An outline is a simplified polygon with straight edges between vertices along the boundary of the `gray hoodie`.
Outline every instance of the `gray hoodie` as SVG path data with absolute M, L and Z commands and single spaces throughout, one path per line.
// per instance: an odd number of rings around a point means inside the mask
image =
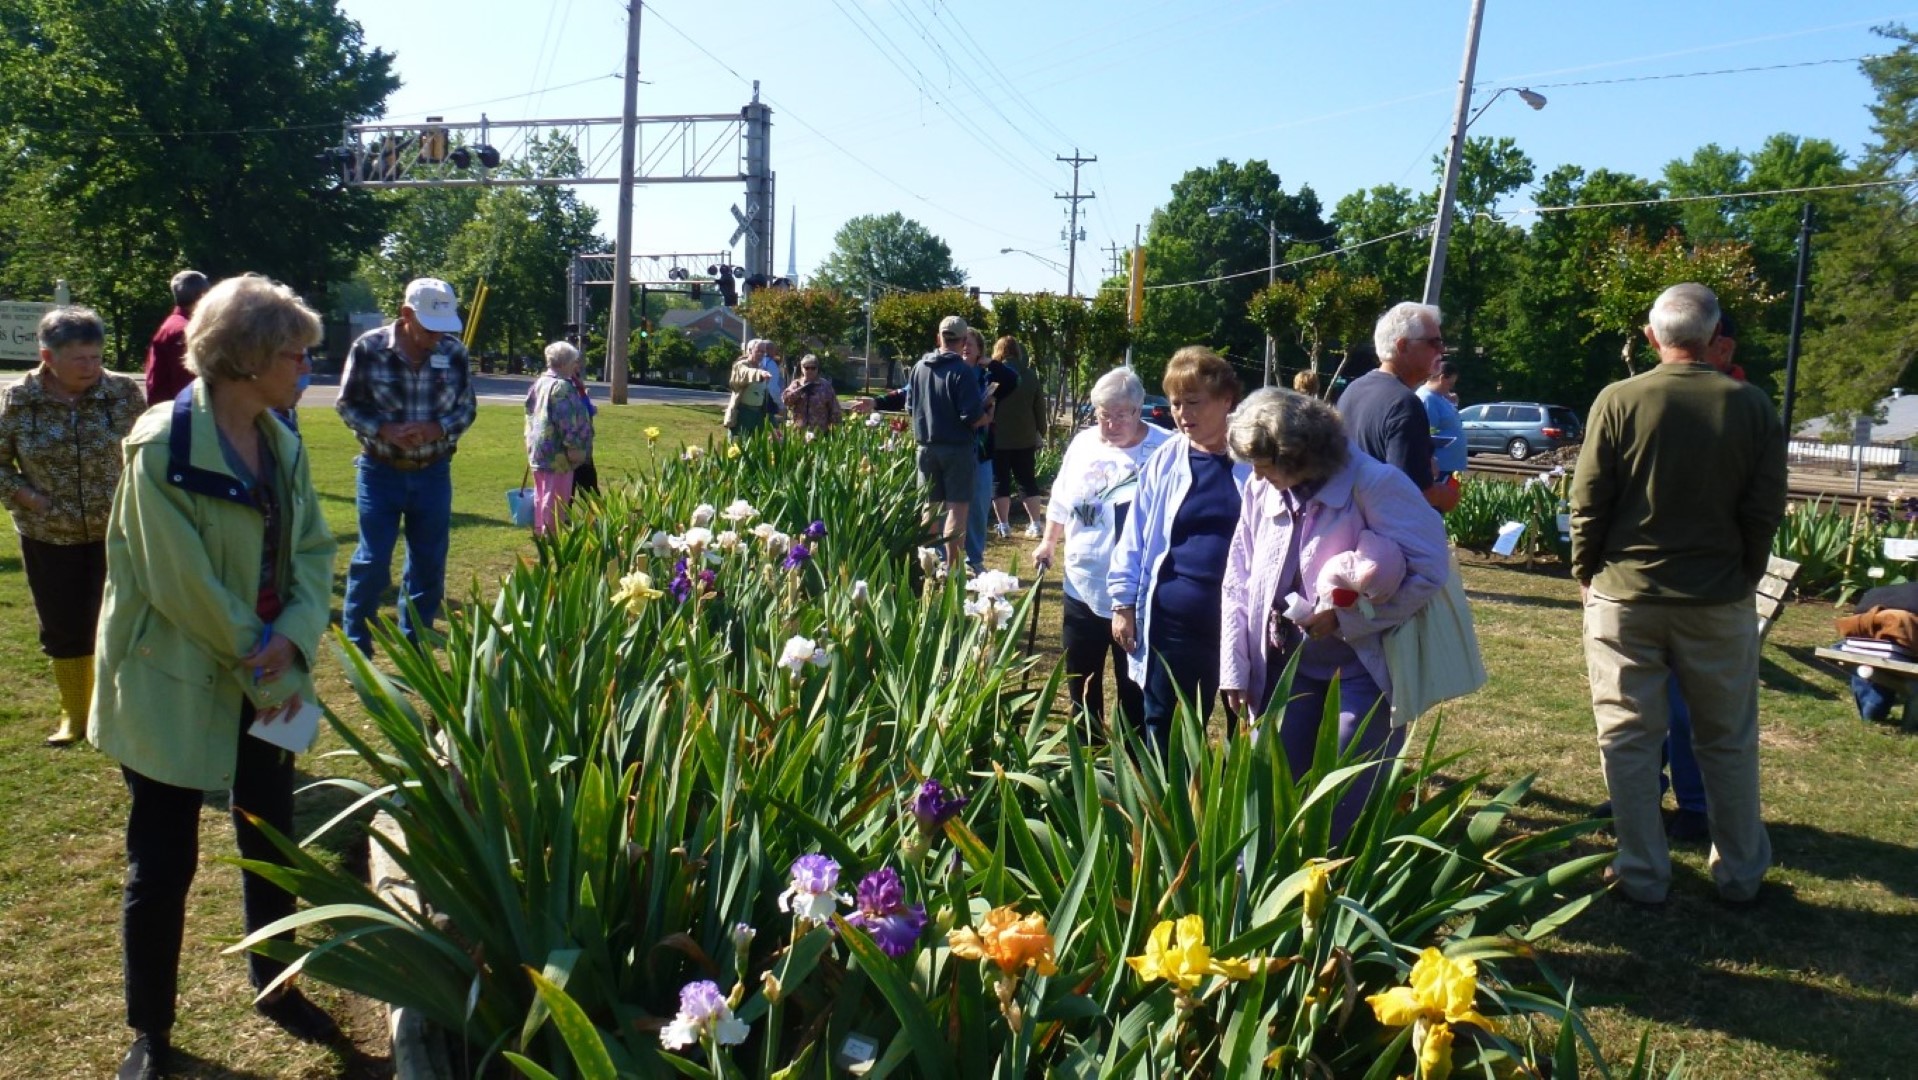
M 974 437 L 973 425 L 984 413 L 984 399 L 977 372 L 957 353 L 941 350 L 928 353 L 915 364 L 909 375 L 909 398 L 914 436 L 919 445 L 972 445 Z

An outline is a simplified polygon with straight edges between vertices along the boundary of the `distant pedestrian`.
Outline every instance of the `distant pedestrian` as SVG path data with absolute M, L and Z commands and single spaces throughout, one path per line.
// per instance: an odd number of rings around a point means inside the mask
M 50 660 L 63 711 L 59 727 L 45 742 L 60 747 L 76 742 L 86 729 L 94 675 L 95 634 L 106 573 L 108 516 L 122 470 L 122 442 L 145 409 L 139 385 L 129 377 L 103 372 L 104 322 L 85 307 L 59 307 L 42 316 L 37 330 L 40 366 L 0 395 L 0 488 L 17 530 L 26 579 L 38 618 L 40 646 Z
M 145 399 L 149 406 L 171 401 L 195 378 L 186 367 L 186 329 L 196 305 L 210 287 L 208 279 L 199 271 L 188 269 L 175 274 L 169 283 L 174 307 L 150 341 L 145 367 Z
M 820 357 L 808 353 L 799 362 L 798 376 L 785 389 L 783 396 L 791 427 L 822 433 L 838 423 L 844 414 L 837 393 L 831 382 L 822 375 Z
M 767 371 L 762 358 L 770 345 L 761 339 L 753 339 L 730 369 L 728 383 L 731 394 L 722 421 L 733 440 L 743 439 L 766 423 L 772 412 L 772 374 Z
M 1467 446 L 1454 392 L 1459 374 L 1457 364 L 1449 360 L 1442 360 L 1434 365 L 1428 379 L 1415 392 L 1424 407 L 1434 448 L 1437 483 L 1446 484 L 1463 475 L 1468 467 Z
M 949 315 L 940 322 L 933 350 L 922 356 L 910 371 L 907 397 L 913 433 L 918 446 L 917 467 L 927 496 L 929 521 L 943 516 L 943 532 L 948 568 L 957 568 L 964 557 L 967 527 L 978 464 L 975 429 L 987 421 L 985 398 L 978 373 L 958 351 L 965 347 L 969 329 L 962 317 Z
M 1292 383 L 1294 391 L 1308 396 L 1315 397 L 1319 395 L 1321 383 L 1317 371 L 1305 370 L 1295 374 Z
M 164 1076 L 169 1068 L 188 894 L 197 869 L 204 793 L 223 790 L 242 858 L 285 866 L 288 860 L 255 822 L 294 836 L 295 753 L 259 734 L 302 718 L 317 726 L 312 675 L 330 619 L 335 540 L 313 486 L 303 444 L 268 410 L 292 406 L 308 348 L 320 338 L 320 318 L 287 288 L 248 274 L 224 280 L 209 292 L 188 328 L 189 364 L 200 380 L 169 407 L 147 411 L 126 442 L 127 475 L 113 505 L 107 540 L 109 571 L 99 638 L 99 673 L 90 737 L 120 765 L 129 794 L 122 934 L 126 1020 L 136 1036 L 117 1074 L 121 1078 Z M 288 982 L 273 987 L 288 965 L 258 952 L 246 954 L 256 1011 L 298 1038 L 319 1042 L 338 1040 L 339 1026 Z M 254 932 L 294 914 L 294 895 L 260 874 L 242 873 L 243 926 Z M 289 742 L 298 728 L 279 728 Z
M 776 354 L 776 343 L 768 339 L 756 339 L 750 343 L 749 351 L 755 355 L 759 364 L 769 374 L 767 408 L 769 418 L 779 418 L 785 413 L 784 394 L 788 380 L 781 360 Z
M 1028 518 L 1026 537 L 1036 539 L 1041 536 L 1044 506 L 1036 468 L 1038 454 L 1046 442 L 1048 416 L 1046 399 L 1039 381 L 1026 361 L 1025 350 L 1013 336 L 1003 336 L 994 343 L 992 355 L 994 364 L 1009 368 L 1017 379 L 1011 391 L 1002 397 L 996 406 L 993 427 L 994 506 L 997 534 L 1003 538 L 1010 534 L 1011 495 L 1016 480 Z
M 985 570 L 984 558 L 991 521 L 994 486 L 995 435 L 997 411 L 1002 401 L 1016 389 L 1020 377 L 1011 367 L 987 359 L 982 335 L 975 329 L 969 329 L 961 354 L 979 375 L 984 396 L 985 423 L 975 428 L 975 444 L 978 461 L 971 504 L 969 508 L 966 547 L 969 568 L 975 573 Z
M 1711 290 L 1689 282 L 1666 289 L 1653 305 L 1645 335 L 1661 359 L 1653 369 L 1603 389 L 1592 407 L 1572 486 L 1572 566 L 1584 603 L 1584 638 L 1599 746 L 1619 850 L 1608 876 L 1623 897 L 1642 904 L 1662 904 L 1670 887 L 1671 865 L 1659 809 L 1659 762 L 1668 727 L 1667 680 L 1674 678 L 1691 710 L 1693 746 L 1705 781 L 1712 847 L 1708 865 L 1721 898 L 1736 905 L 1754 901 L 1772 855 L 1760 809 L 1758 740 L 1758 638 L 1752 603 L 1786 505 L 1786 436 L 1771 401 L 1755 387 L 1727 378 L 1707 362 L 1722 314 Z
M 451 461 L 460 438 L 476 419 L 476 404 L 467 354 L 457 334 L 462 328 L 453 287 L 441 280 L 423 277 L 409 283 L 396 321 L 363 334 L 349 350 L 336 407 L 363 450 L 356 460 L 356 504 L 360 540 L 348 568 L 343 611 L 344 632 L 368 656 L 373 642 L 369 625 L 390 583 L 392 552 L 404 527 L 406 554 L 397 624 L 408 640 L 417 641 L 419 630 L 430 629 L 442 605 L 452 506 Z
M 1336 403 L 1349 435 L 1370 455 L 1405 472 L 1432 506 L 1442 513 L 1451 511 L 1459 499 L 1458 485 L 1439 482 L 1435 474 L 1429 417 L 1413 389 L 1425 382 L 1444 353 L 1440 311 L 1436 306 L 1404 301 L 1387 311 L 1375 325 L 1374 342 L 1381 366 L 1349 383 Z
M 534 533 L 544 536 L 555 531 L 573 495 L 574 469 L 590 458 L 594 435 L 594 416 L 589 403 L 574 383 L 580 365 L 578 350 L 568 342 L 558 340 L 545 347 L 546 371 L 530 386 L 525 403 L 525 445 L 534 482 Z

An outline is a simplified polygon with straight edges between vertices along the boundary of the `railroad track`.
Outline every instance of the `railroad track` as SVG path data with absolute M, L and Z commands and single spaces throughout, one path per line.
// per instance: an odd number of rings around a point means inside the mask
M 1918 495 L 1918 478 L 1894 481 L 1868 479 L 1858 486 L 1850 476 L 1794 468 L 1788 480 L 1788 497 L 1795 502 L 1806 502 L 1816 499 L 1828 505 L 1850 508 L 1870 499 L 1886 500 Z M 1528 479 L 1548 473 L 1555 466 L 1537 461 L 1522 461 L 1486 456 L 1475 456 L 1469 460 L 1469 473 L 1476 475 L 1511 480 Z M 1855 493 L 1854 486 L 1862 488 Z

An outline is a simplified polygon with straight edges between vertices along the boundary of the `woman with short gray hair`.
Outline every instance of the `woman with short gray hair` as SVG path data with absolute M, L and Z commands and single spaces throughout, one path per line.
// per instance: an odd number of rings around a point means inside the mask
M 590 459 L 594 434 L 594 414 L 575 378 L 581 365 L 577 348 L 566 341 L 554 341 L 545 348 L 546 371 L 530 386 L 525 403 L 525 443 L 534 483 L 534 531 L 538 536 L 552 533 L 572 499 L 575 469 Z
M 1295 778 L 1309 769 L 1335 680 L 1337 684 L 1340 752 L 1388 759 L 1399 751 L 1404 730 L 1392 726 L 1383 632 L 1411 618 L 1439 591 L 1450 572 L 1449 547 L 1442 523 L 1402 471 L 1377 461 L 1348 441 L 1339 415 L 1329 404 L 1295 392 L 1270 388 L 1255 392 L 1234 413 L 1227 434 L 1234 456 L 1250 465 L 1256 478 L 1244 488 L 1239 520 L 1230 548 L 1221 601 L 1220 687 L 1239 715 L 1260 715 L 1270 708 L 1284 672 L 1296 656 L 1297 667 L 1281 708 L 1279 735 Z M 1375 599 L 1323 587 L 1327 564 L 1345 553 L 1381 552 L 1380 562 L 1403 563 L 1403 578 Z M 1356 778 L 1333 812 L 1333 835 L 1341 838 L 1356 819 L 1375 781 L 1376 769 Z
M 142 389 L 136 381 L 103 370 L 104 323 L 91 309 L 76 306 L 53 308 L 40 320 L 38 331 L 40 366 L 0 396 L 0 496 L 12 514 L 19 538 L 25 574 L 38 618 L 40 645 L 50 660 L 63 712 L 58 730 L 45 741 L 51 746 L 67 746 L 78 740 L 86 727 L 93 682 L 95 633 L 105 580 L 107 519 L 122 470 L 121 444 L 145 408 Z
M 1062 648 L 1072 712 L 1089 714 L 1097 731 L 1105 720 L 1104 670 L 1110 653 L 1121 716 L 1135 728 L 1143 718 L 1143 691 L 1126 676 L 1126 657 L 1111 636 L 1112 603 L 1105 587 L 1114 542 L 1121 531 L 1137 488 L 1140 466 L 1171 434 L 1142 421 L 1143 385 L 1130 367 L 1120 367 L 1101 376 L 1088 395 L 1095 424 L 1075 436 L 1065 452 L 1047 507 L 1045 533 L 1033 553 L 1036 564 L 1050 566 L 1060 543 L 1065 543 L 1063 590 Z

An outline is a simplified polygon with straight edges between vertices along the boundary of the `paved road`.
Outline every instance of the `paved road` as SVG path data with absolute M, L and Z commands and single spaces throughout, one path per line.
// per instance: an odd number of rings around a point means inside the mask
M 629 387 L 629 403 L 723 406 L 728 395 L 722 392 L 634 384 Z M 527 390 L 534 379 L 530 376 L 496 375 L 472 375 L 475 396 L 481 404 L 523 405 Z M 301 402 L 303 408 L 331 408 L 337 399 L 338 375 L 316 376 Z M 588 383 L 591 394 L 596 403 L 604 404 L 610 401 L 610 387 L 604 383 Z M 10 386 L 25 374 L 20 371 L 0 371 L 0 391 Z

